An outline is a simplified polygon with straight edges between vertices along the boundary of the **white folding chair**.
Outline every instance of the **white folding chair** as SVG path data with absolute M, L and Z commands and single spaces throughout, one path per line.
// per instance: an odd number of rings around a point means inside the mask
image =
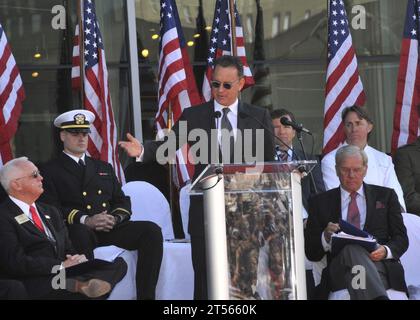
M 409 245 L 408 249 L 401 258 L 401 262 L 404 267 L 406 283 L 408 287 L 410 295 L 410 299 L 420 300 L 420 274 L 419 270 L 420 262 L 420 217 L 416 215 L 408 213 L 403 213 L 404 223 L 406 227 L 409 240 Z
M 131 220 L 136 221 L 152 221 L 161 227 L 162 233 L 164 239 L 173 239 L 174 235 L 169 204 L 163 194 L 155 187 L 151 184 L 143 181 L 133 181 L 126 184 L 121 188 L 126 195 L 130 196 L 132 213 Z
M 136 221 L 152 221 L 159 225 L 162 230 L 162 234 L 165 239 L 173 239 L 174 237 L 169 206 L 167 200 L 159 190 L 149 183 L 141 181 L 134 181 L 126 184 L 122 187 L 123 192 L 131 198 L 132 212 L 131 220 Z M 119 255 L 126 261 L 128 268 L 126 276 L 116 285 L 108 299 L 113 300 L 127 300 L 136 298 L 136 275 L 137 253 L 136 251 L 125 250 L 115 246 L 105 246 L 94 249 L 95 258 L 112 261 Z
M 171 299 L 186 300 L 193 298 L 193 272 L 191 258 L 191 243 L 164 242 L 163 249 L 163 258 L 156 290 L 156 299 L 161 300 Z M 142 181 L 133 181 L 126 184 L 122 187 L 123 192 L 131 198 L 132 212 L 131 220 L 138 221 L 152 221 L 161 227 L 164 239 L 174 239 L 174 236 L 169 205 L 166 199 L 158 189 L 149 183 Z
M 136 273 L 137 255 L 137 251 L 133 251 L 127 250 L 117 247 L 113 245 L 107 246 L 99 247 L 94 250 L 94 254 L 95 258 L 110 261 L 112 261 L 119 256 L 123 258 L 127 264 L 127 272 L 123 279 L 116 285 L 107 300 L 135 300 L 137 296 L 136 283 Z

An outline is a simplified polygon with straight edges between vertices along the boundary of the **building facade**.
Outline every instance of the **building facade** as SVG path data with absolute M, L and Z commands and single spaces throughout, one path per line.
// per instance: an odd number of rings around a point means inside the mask
M 246 101 L 264 101 L 269 108 L 287 108 L 294 112 L 298 120 L 315 134 L 315 152 L 320 153 L 322 148 L 323 114 L 327 43 L 327 0 L 237 0 L 237 6 L 244 29 L 248 62 L 251 67 L 260 68 L 266 71 L 266 77 L 258 86 L 244 91 L 241 98 Z M 13 142 L 15 156 L 27 156 L 35 162 L 44 162 L 61 150 L 58 136 L 52 125 L 52 120 L 60 113 L 80 106 L 80 96 L 71 90 L 71 66 L 72 44 L 77 18 L 77 0 L 0 0 L 0 22 L 4 29 L 21 72 L 26 94 L 18 131 Z M 153 121 L 157 108 L 157 83 L 159 18 L 160 2 L 156 0 L 96 0 L 96 9 L 104 42 L 110 79 L 110 90 L 120 138 L 127 132 L 134 132 L 141 140 L 154 138 Z M 400 50 L 407 0 L 345 0 L 359 65 L 359 69 L 367 98 L 367 105 L 376 125 L 369 144 L 386 152 L 390 152 L 390 146 Z M 216 0 L 178 0 L 177 5 L 198 83 L 200 87 L 205 66 L 206 46 L 211 29 Z M 264 34 L 256 33 L 257 1 L 262 6 Z M 207 30 L 207 35 L 198 35 L 197 16 L 201 8 L 204 16 L 201 26 Z M 254 54 L 258 37 L 263 37 L 264 56 Z M 262 87 L 266 97 L 257 96 L 256 90 Z M 309 151 L 313 144 L 309 140 L 305 141 Z M 129 160 L 123 158 L 122 163 L 127 164 Z

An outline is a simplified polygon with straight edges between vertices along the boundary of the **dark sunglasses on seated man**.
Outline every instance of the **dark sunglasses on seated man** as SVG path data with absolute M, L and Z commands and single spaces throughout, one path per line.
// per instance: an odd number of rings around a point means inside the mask
M 36 179 L 40 176 L 40 172 L 41 171 L 37 170 L 33 172 L 29 175 L 13 179 L 15 180 L 19 180 L 25 178 L 32 178 Z
M 223 88 L 227 90 L 230 90 L 232 88 L 233 84 L 239 81 L 240 79 L 235 80 L 237 81 L 229 82 L 223 82 L 223 83 L 219 81 L 215 80 L 211 81 L 211 86 L 216 89 L 220 88 L 221 85 L 223 85 Z

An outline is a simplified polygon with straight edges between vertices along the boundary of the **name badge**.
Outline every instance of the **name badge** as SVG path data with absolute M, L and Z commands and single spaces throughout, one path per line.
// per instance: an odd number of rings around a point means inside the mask
M 20 225 L 26 222 L 30 221 L 28 217 L 24 214 L 22 214 L 20 215 L 15 217 L 15 219 L 19 225 Z

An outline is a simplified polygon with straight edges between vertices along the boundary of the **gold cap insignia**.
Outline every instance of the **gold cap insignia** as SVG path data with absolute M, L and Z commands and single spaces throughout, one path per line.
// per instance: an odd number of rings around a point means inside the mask
M 85 123 L 86 118 L 85 115 L 81 114 L 77 114 L 74 116 L 75 124 L 80 125 L 86 124 Z

